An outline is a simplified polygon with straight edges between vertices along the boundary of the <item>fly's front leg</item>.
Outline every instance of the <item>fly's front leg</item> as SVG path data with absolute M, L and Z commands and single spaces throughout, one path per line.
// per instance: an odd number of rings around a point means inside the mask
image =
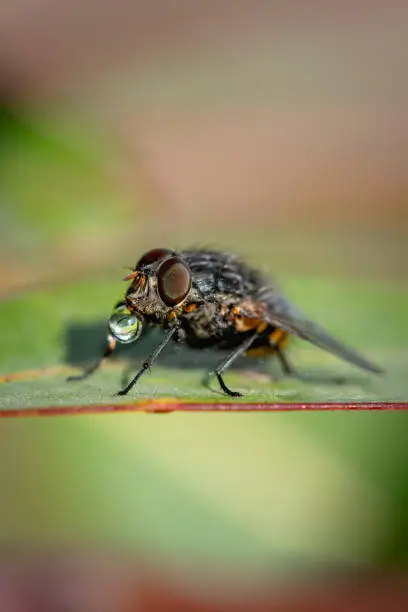
M 105 350 L 101 358 L 89 367 L 84 370 L 82 374 L 76 375 L 71 376 L 67 378 L 67 381 L 80 381 L 85 379 L 98 369 L 105 360 L 112 354 L 115 349 L 116 345 L 116 341 L 114 337 L 109 333 L 107 337 L 107 342 Z
M 139 371 L 126 387 L 118 392 L 117 395 L 126 395 L 137 382 L 144 372 L 149 369 L 154 362 L 173 336 L 178 330 L 178 327 L 173 327 L 167 332 L 165 337 L 161 343 L 147 358 L 143 363 L 141 368 Z

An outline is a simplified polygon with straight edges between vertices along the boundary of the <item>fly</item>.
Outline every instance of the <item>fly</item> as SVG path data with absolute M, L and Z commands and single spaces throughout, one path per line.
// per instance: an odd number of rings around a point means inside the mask
M 273 355 L 277 357 L 285 374 L 311 380 L 312 378 L 297 372 L 286 358 L 285 347 L 291 335 L 297 336 L 365 370 L 378 374 L 384 371 L 306 317 L 285 298 L 276 285 L 266 278 L 260 270 L 250 267 L 236 255 L 222 251 L 199 249 L 178 251 L 160 248 L 146 252 L 125 280 L 130 282 L 124 298 L 115 307 L 108 323 L 109 331 L 105 350 L 100 360 L 72 380 L 84 379 L 97 369 L 103 361 L 113 353 L 117 342 L 126 343 L 134 342 L 140 337 L 143 327 L 160 326 L 165 332 L 163 340 L 145 360 L 136 375 L 118 394 L 126 395 L 156 360 L 170 340 L 184 344 L 193 349 L 213 348 L 229 351 L 225 359 L 210 373 L 215 375 L 222 390 L 229 396 L 242 396 L 239 392 L 231 390 L 224 381 L 223 374 L 239 356 Z M 331 382 L 344 382 L 340 377 L 332 377 Z

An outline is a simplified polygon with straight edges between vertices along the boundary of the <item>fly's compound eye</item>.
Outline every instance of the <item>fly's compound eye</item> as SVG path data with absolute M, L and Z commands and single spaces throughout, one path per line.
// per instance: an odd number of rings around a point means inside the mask
M 149 251 L 143 255 L 136 265 L 136 269 L 142 268 L 158 262 L 159 261 L 174 254 L 174 251 L 167 249 L 163 249 L 159 248 L 155 249 Z
M 129 310 L 125 304 L 121 304 L 116 306 L 109 320 L 109 328 L 111 333 L 114 337 L 117 340 L 121 343 L 129 343 L 135 341 L 140 335 L 142 331 L 142 325 L 140 320 Z
M 191 287 L 191 273 L 189 268 L 185 262 L 179 257 L 172 257 L 163 262 L 159 269 L 157 277 L 157 284 L 159 296 L 166 306 L 175 306 L 179 304 L 185 299 L 189 292 Z

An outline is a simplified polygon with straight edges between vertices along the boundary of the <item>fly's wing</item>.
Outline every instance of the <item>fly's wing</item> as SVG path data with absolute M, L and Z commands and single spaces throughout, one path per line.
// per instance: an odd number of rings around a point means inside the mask
M 351 348 L 345 345 L 322 328 L 310 320 L 274 290 L 271 289 L 268 296 L 264 290 L 261 312 L 257 315 L 268 323 L 306 340 L 327 351 L 361 368 L 378 374 L 384 372 L 381 368 L 372 363 Z M 248 311 L 247 316 L 255 316 Z

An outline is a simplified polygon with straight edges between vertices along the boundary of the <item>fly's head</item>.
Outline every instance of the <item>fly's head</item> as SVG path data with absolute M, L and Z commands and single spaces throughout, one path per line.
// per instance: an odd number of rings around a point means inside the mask
M 178 309 L 189 296 L 191 289 L 191 272 L 187 263 L 177 252 L 164 249 L 154 249 L 145 254 L 137 263 L 133 272 L 126 276 L 124 280 L 131 282 L 126 293 L 125 300 L 119 303 L 114 310 L 109 323 L 111 334 L 121 342 L 132 342 L 138 338 L 145 322 L 161 324 L 173 319 Z

